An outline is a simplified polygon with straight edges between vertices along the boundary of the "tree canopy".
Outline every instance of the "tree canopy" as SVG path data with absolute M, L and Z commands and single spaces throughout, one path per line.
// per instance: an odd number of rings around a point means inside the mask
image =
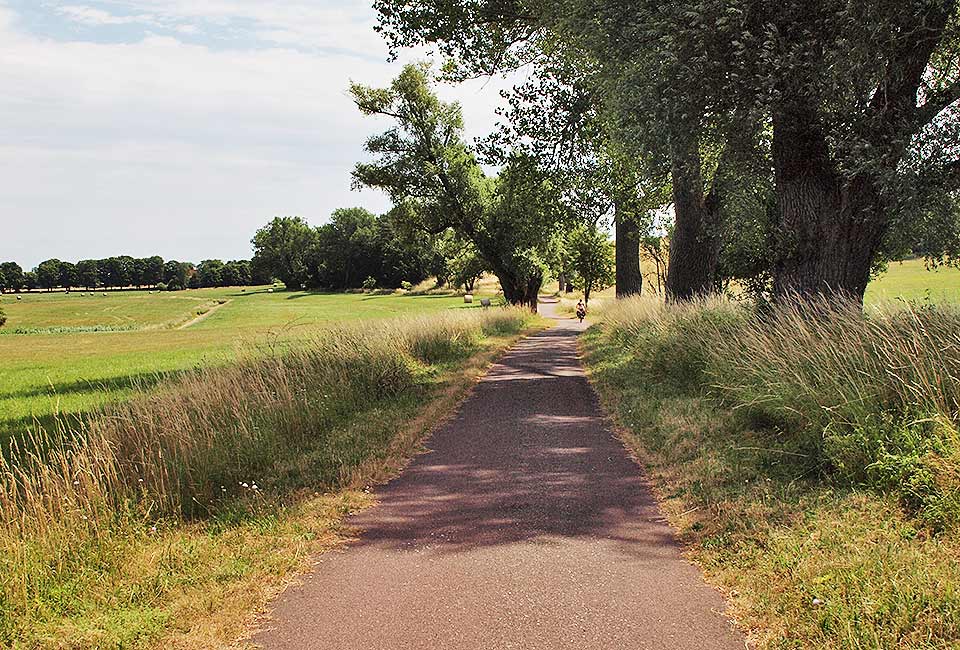
M 436 235 L 449 229 L 471 244 L 499 279 L 507 302 L 536 308 L 538 292 L 546 274 L 550 248 L 556 245 L 555 234 L 565 215 L 550 179 L 533 158 L 519 153 L 510 156 L 498 177 L 487 177 L 477 159 L 476 151 L 462 140 L 463 123 L 460 106 L 440 101 L 430 86 L 427 66 L 408 64 L 388 88 L 373 88 L 355 84 L 350 88 L 357 105 L 364 114 L 385 116 L 394 120 L 394 127 L 369 139 L 366 147 L 375 160 L 357 164 L 354 173 L 355 184 L 383 189 L 395 203 L 394 216 L 411 228 Z
M 449 59 L 444 71 L 453 79 L 528 66 L 537 80 L 514 89 L 511 128 L 536 140 L 538 133 L 548 133 L 556 143 L 595 142 L 597 132 L 643 165 L 638 172 L 650 188 L 668 178 L 673 215 L 667 287 L 672 297 L 682 299 L 716 289 L 735 277 L 778 299 L 834 293 L 861 299 L 872 270 L 887 259 L 913 250 L 935 261 L 953 260 L 960 249 L 960 149 L 960 11 L 957 0 L 912 0 L 872 3 L 825 2 L 815 5 L 764 0 L 605 3 L 594 0 L 399 0 L 377 0 L 381 30 L 394 48 L 433 44 Z M 534 92 L 553 85 L 557 93 Z

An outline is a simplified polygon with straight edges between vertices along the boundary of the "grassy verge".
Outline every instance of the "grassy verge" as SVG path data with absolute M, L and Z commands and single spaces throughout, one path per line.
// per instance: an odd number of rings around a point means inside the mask
M 638 301 L 608 308 L 604 324 L 589 331 L 584 343 L 591 378 L 629 445 L 644 463 L 667 516 L 677 528 L 690 556 L 729 597 L 734 615 L 761 648 L 955 648 L 960 642 L 960 542 L 951 508 L 959 491 L 954 443 L 957 348 L 949 337 L 960 331 L 952 314 L 941 312 L 860 315 L 842 311 L 830 314 L 817 325 L 796 313 L 780 313 L 758 322 L 734 306 L 719 304 L 672 310 Z
M 329 330 L 311 344 L 296 343 L 270 350 L 258 349 L 240 364 L 190 372 L 89 419 L 80 430 L 61 432 L 27 444 L 43 454 L 16 452 L 0 472 L 0 645 L 25 648 L 152 647 L 204 648 L 229 646 L 242 635 L 252 615 L 312 554 L 343 541 L 342 516 L 369 503 L 367 486 L 390 475 L 415 451 L 422 437 L 463 395 L 491 358 L 531 325 L 521 312 L 498 310 L 485 313 L 463 313 Z

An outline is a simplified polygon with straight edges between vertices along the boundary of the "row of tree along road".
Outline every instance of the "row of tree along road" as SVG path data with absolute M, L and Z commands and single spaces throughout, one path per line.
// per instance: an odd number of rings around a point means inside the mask
M 375 0 L 381 31 L 394 48 L 428 46 L 446 56 L 441 76 L 450 81 L 522 70 L 526 79 L 507 92 L 502 124 L 488 138 L 466 143 L 459 106 L 440 101 L 431 89 L 432 73 L 427 66 L 408 66 L 388 88 L 351 87 L 360 111 L 392 119 L 395 126 L 366 143 L 373 160 L 356 165 L 355 184 L 383 189 L 392 197 L 399 221 L 428 234 L 451 230 L 473 247 L 498 277 L 509 302 L 535 306 L 537 290 L 556 261 L 558 240 L 575 227 L 615 226 L 617 294 L 640 292 L 639 248 L 647 238 L 669 233 L 670 255 L 665 281 L 668 296 L 678 300 L 721 290 L 732 281 L 759 296 L 776 301 L 829 294 L 861 301 L 871 274 L 888 260 L 913 252 L 934 262 L 953 261 L 960 248 L 960 11 L 957 0 L 906 0 L 894 3 L 785 3 L 768 0 L 714 1 L 483 0 L 423 4 L 414 0 Z M 494 178 L 483 170 L 500 169 Z
M 408 65 L 386 89 L 352 84 L 351 95 L 362 114 L 389 118 L 394 126 L 366 141 L 370 160 L 355 165 L 354 185 L 384 190 L 395 207 L 380 217 L 358 208 L 340 210 L 318 229 L 295 217 L 276 218 L 255 234 L 252 263 L 207 261 L 196 267 L 154 259 L 115 258 L 71 264 L 48 259 L 30 275 L 3 265 L 3 287 L 166 285 L 171 287 L 214 286 L 248 277 L 276 277 L 292 288 L 407 287 L 431 276 L 469 289 L 484 270 L 496 274 L 507 302 L 536 309 L 537 296 L 547 276 L 589 291 L 616 282 L 618 296 L 641 293 L 640 249 L 645 248 L 670 299 L 681 300 L 723 290 L 733 282 L 762 301 L 831 295 L 861 301 L 869 278 L 888 260 L 919 253 L 934 263 L 954 262 L 960 252 L 960 6 L 959 0 L 906 0 L 895 3 L 785 3 L 768 0 L 606 3 L 595 0 L 456 0 L 427 6 L 415 0 L 375 0 L 381 31 L 394 48 L 429 45 L 447 56 L 441 77 L 451 81 L 524 69 L 526 79 L 507 92 L 500 126 L 486 138 L 467 143 L 459 104 L 441 102 L 431 86 L 436 80 L 428 64 Z M 615 228 L 615 278 L 611 243 L 605 233 Z
M 257 232 L 253 239 L 255 266 L 266 269 L 288 287 L 339 290 L 362 288 L 408 288 L 431 277 L 435 278 L 438 286 L 449 286 L 473 292 L 476 281 L 485 273 L 496 269 L 473 241 L 454 228 L 440 228 L 430 231 L 412 223 L 402 211 L 395 210 L 378 216 L 362 208 L 335 210 L 329 222 L 314 229 L 300 217 L 277 217 Z M 614 247 L 604 231 L 579 225 L 548 239 L 549 269 L 568 286 L 582 289 L 588 295 L 593 290 L 608 287 L 613 283 Z M 503 237 L 509 241 L 509 232 L 503 232 Z M 497 273 L 503 283 L 502 270 Z
M 403 227 L 392 214 L 376 215 L 360 207 L 336 210 L 327 224 L 314 228 L 300 217 L 276 217 L 253 237 L 254 255 L 252 260 L 205 260 L 196 265 L 155 256 L 144 258 L 121 256 L 73 263 L 49 258 L 27 273 L 15 262 L 0 263 L 0 291 L 150 287 L 166 290 L 267 284 L 280 279 L 287 287 L 332 290 L 411 287 L 433 276 L 440 286 L 448 285 L 472 291 L 477 280 L 489 269 L 487 263 L 479 256 L 474 246 L 450 231 L 434 235 Z M 569 232 L 560 258 L 566 266 L 565 277 L 588 290 L 605 287 L 612 283 L 613 250 L 605 235 L 580 228 Z

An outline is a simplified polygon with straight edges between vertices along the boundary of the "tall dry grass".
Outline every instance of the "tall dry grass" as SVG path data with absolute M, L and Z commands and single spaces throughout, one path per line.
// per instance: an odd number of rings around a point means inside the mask
M 505 309 L 453 313 L 319 331 L 312 341 L 255 349 L 236 365 L 191 371 L 139 396 L 108 408 L 77 425 L 64 424 L 58 431 L 34 432 L 13 443 L 6 457 L 0 457 L 0 588 L 0 639 L 13 640 L 17 617 L 47 598 L 75 572 L 109 571 L 125 536 L 135 536 L 157 523 L 169 524 L 222 512 L 238 501 L 272 493 L 277 499 L 299 488 L 329 489 L 337 486 L 358 464 L 387 445 L 390 440 L 339 434 L 335 430 L 364 412 L 421 390 L 438 365 L 465 359 L 478 349 L 484 335 L 518 333 L 529 319 L 525 312 Z
M 795 443 L 795 452 L 820 459 L 824 472 L 845 482 L 899 493 L 923 520 L 936 527 L 957 525 L 960 515 L 960 310 L 947 306 L 916 308 L 906 306 L 864 310 L 857 304 L 822 301 L 785 304 L 759 316 L 739 304 L 720 299 L 668 306 L 645 297 L 611 304 L 602 316 L 611 333 L 635 350 L 667 382 L 678 388 L 699 386 Z

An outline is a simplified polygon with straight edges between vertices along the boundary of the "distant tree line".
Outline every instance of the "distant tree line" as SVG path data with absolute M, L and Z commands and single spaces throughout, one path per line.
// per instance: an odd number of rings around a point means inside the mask
M 315 228 L 299 217 L 278 217 L 259 230 L 252 240 L 254 251 L 252 264 L 280 280 L 290 289 L 303 288 L 337 290 L 364 288 L 395 288 L 417 284 L 430 277 L 435 277 L 439 286 L 450 284 L 472 290 L 474 283 L 488 267 L 471 245 L 461 240 L 451 230 L 432 234 L 404 228 L 393 214 L 376 215 L 362 208 L 347 208 L 334 211 L 329 222 Z
M 0 291 L 15 291 L 41 289 L 110 289 L 134 287 L 141 288 L 148 287 L 170 290 L 193 288 L 266 284 L 272 280 L 270 274 L 259 271 L 247 260 L 220 261 L 215 259 L 202 261 L 199 265 L 173 260 L 164 260 L 159 256 L 136 258 L 129 256 L 118 256 L 102 259 L 85 259 L 75 263 L 56 259 L 45 260 L 31 271 L 25 271 L 15 262 L 0 263 Z

